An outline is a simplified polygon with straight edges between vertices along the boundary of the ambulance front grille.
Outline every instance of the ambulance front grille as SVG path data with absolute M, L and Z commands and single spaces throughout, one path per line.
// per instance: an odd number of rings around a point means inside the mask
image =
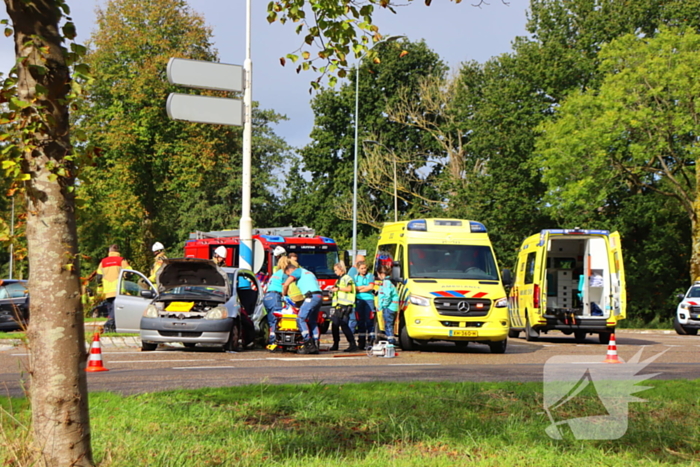
M 437 311 L 440 315 L 447 316 L 470 317 L 482 317 L 488 315 L 491 307 L 491 300 L 487 299 L 468 299 L 460 298 L 438 297 L 433 299 L 433 303 Z

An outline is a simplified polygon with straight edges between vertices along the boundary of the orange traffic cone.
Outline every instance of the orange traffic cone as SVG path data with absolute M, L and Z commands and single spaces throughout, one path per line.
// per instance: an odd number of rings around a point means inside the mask
M 606 358 L 603 363 L 624 363 L 619 360 L 617 353 L 616 341 L 615 340 L 615 335 L 613 332 L 610 337 L 607 354 Z
M 86 369 L 87 372 L 91 372 L 110 371 L 103 366 L 100 339 L 100 332 L 98 331 L 94 333 L 93 340 L 88 361 L 88 365 Z

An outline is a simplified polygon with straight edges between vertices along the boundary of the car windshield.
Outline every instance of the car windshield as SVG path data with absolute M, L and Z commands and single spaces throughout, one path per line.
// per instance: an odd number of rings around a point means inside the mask
M 409 245 L 408 252 L 408 269 L 409 277 L 414 278 L 485 280 L 499 280 L 499 275 L 491 249 L 487 246 L 469 245 L 439 245 L 421 244 L 419 245 Z
M 689 291 L 687 295 L 687 298 L 700 298 L 700 286 L 696 287 L 692 287 Z
M 187 297 L 208 298 L 218 297 L 219 298 L 224 299 L 226 295 L 226 291 L 225 287 L 211 287 L 189 286 L 177 286 L 175 287 L 167 288 L 159 294 L 161 298 L 176 299 L 181 296 L 183 300 Z

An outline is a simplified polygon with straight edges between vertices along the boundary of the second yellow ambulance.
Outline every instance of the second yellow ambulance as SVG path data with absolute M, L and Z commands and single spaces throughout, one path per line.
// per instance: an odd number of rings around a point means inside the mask
M 528 237 L 521 245 L 513 274 L 515 278 L 510 292 L 509 303 L 511 331 L 509 337 L 516 337 L 523 331 L 527 340 L 536 340 L 540 334 L 555 330 L 574 336 L 577 342 L 583 341 L 588 334 L 598 334 L 600 343 L 607 344 L 619 321 L 626 317 L 626 298 L 624 268 L 619 233 L 610 233 L 606 230 L 550 229 Z

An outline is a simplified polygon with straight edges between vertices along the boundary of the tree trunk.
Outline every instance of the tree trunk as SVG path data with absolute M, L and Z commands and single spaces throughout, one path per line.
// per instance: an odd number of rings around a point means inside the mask
M 62 15 L 57 0 L 4 0 L 13 24 L 16 56 L 25 59 L 18 64 L 17 92 L 19 100 L 33 104 L 21 111 L 18 117 L 21 123 L 32 130 L 19 142 L 23 155 L 23 171 L 32 177 L 26 183 L 27 207 L 27 239 L 29 258 L 30 322 L 28 333 L 30 352 L 30 394 L 34 443 L 43 464 L 50 466 L 93 466 L 90 442 L 90 432 L 85 365 L 86 358 L 83 317 L 81 303 L 74 196 L 71 191 L 74 185 L 75 165 L 64 157 L 71 154 L 68 113 L 66 98 L 70 90 L 70 74 L 65 61 L 59 24 Z

